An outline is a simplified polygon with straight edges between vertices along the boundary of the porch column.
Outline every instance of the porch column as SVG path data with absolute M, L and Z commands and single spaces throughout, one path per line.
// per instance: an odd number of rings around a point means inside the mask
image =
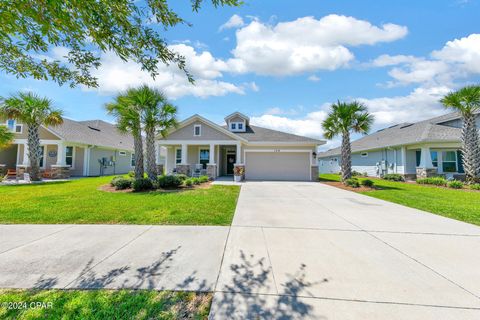
M 65 148 L 63 144 L 61 142 L 57 144 L 57 160 L 56 165 L 60 166 L 64 166 L 66 165 L 65 158 Z
M 430 152 L 430 148 L 427 146 L 425 146 L 421 148 L 421 158 L 419 167 L 426 169 L 429 169 L 434 168 L 432 161 Z
M 402 147 L 401 148 L 401 158 L 403 169 L 403 173 L 404 175 L 407 174 L 407 165 L 406 161 L 407 161 L 406 155 L 407 151 L 405 146 L 404 146 Z
M 24 143 L 23 146 L 24 146 L 23 151 L 23 163 L 21 163 L 25 166 L 29 166 L 30 165 L 29 161 L 28 150 L 29 152 L 28 143 Z
M 237 143 L 236 148 L 236 164 L 240 164 L 242 163 L 241 158 L 242 154 L 241 156 L 241 144 L 239 143 Z
M 160 164 L 160 146 L 157 142 L 155 145 L 155 162 L 157 165 Z
M 209 164 L 215 164 L 215 146 L 214 144 L 210 144 L 209 155 Z
M 181 164 L 186 165 L 188 164 L 188 145 L 186 144 L 182 144 L 181 149 Z

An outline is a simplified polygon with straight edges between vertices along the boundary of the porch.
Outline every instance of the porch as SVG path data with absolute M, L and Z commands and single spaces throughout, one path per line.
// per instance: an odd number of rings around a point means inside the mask
M 163 147 L 166 152 L 163 162 L 158 160 L 158 166 L 165 168 L 158 171 L 163 171 L 167 174 L 184 174 L 188 176 L 208 175 L 212 179 L 216 179 L 219 177 L 229 177 L 233 180 L 234 169 L 235 165 L 242 165 L 241 144 L 234 141 L 220 141 L 214 142 L 198 141 L 190 141 L 187 143 L 183 143 L 172 141 L 162 141 L 158 146 L 159 149 Z

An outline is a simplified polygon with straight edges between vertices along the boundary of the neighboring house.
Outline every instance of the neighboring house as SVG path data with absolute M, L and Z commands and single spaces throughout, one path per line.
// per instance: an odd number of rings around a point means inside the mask
M 316 161 L 316 152 L 318 145 L 326 143 L 319 140 L 250 125 L 248 117 L 236 111 L 225 118 L 226 126 L 218 125 L 198 115 L 193 116 L 181 122 L 177 128 L 170 131 L 167 137 L 158 139 L 158 147 L 166 150 L 164 167 L 167 173 L 177 172 L 191 175 L 200 170 L 214 178 L 233 175 L 235 166 L 244 168 L 246 180 L 316 180 L 318 176 L 318 167 Z
M 442 116 L 414 123 L 402 123 L 383 129 L 352 142 L 352 169 L 361 173 L 366 173 L 370 176 L 382 176 L 388 173 L 396 173 L 404 175 L 407 179 L 438 175 L 444 175 L 448 178 L 462 179 L 465 177 L 461 157 L 461 130 L 462 122 L 459 113 L 451 113 Z M 320 173 L 338 173 L 340 169 L 340 148 L 336 148 L 318 154 L 319 169 Z M 480 114 L 477 114 L 477 126 L 480 127 Z
M 131 170 L 134 163 L 132 154 L 133 150 L 133 138 L 128 135 L 121 134 L 114 125 L 100 120 L 78 121 L 64 119 L 64 124 L 53 127 L 40 126 L 40 138 L 41 152 L 40 167 L 44 175 L 56 178 L 62 178 L 72 176 L 94 176 L 126 173 Z M 29 166 L 27 139 L 27 126 L 12 119 L 0 121 L 15 133 L 15 138 L 12 145 L 6 149 L 0 150 L 0 165 L 7 169 L 15 169 L 19 177 Z

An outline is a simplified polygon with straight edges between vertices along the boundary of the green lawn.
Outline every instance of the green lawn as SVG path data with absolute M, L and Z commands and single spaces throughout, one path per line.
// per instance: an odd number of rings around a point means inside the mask
M 207 189 L 194 189 L 177 192 L 117 193 L 106 192 L 98 190 L 99 186 L 109 183 L 112 177 L 101 177 L 97 178 L 85 178 L 64 182 L 26 185 L 6 186 L 0 186 L 0 223 L 67 224 L 95 224 L 99 223 L 114 224 L 172 224 L 195 225 L 230 225 L 232 220 L 240 188 L 236 186 L 223 186 L 215 185 Z
M 67 291 L 59 290 L 0 290 L 0 319 L 81 319 L 85 320 L 92 319 L 207 319 L 212 297 L 211 293 L 176 292 L 145 290 L 132 291 L 126 290 L 71 290 Z M 19 303 L 22 309 L 18 309 L 18 305 L 8 305 L 9 301 Z
M 480 192 L 472 192 L 421 185 L 413 183 L 392 182 L 380 179 L 372 179 L 380 190 L 376 190 L 361 192 L 362 194 L 426 211 L 447 217 L 474 224 L 480 225 Z M 326 181 L 340 181 L 339 175 L 333 174 L 321 174 L 320 179 Z

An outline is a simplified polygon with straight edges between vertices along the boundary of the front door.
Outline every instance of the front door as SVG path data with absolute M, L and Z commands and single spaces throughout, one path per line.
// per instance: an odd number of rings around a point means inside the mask
M 236 155 L 234 154 L 227 154 L 227 161 L 226 174 L 229 175 L 233 175 L 234 171 L 234 165 L 236 161 Z

